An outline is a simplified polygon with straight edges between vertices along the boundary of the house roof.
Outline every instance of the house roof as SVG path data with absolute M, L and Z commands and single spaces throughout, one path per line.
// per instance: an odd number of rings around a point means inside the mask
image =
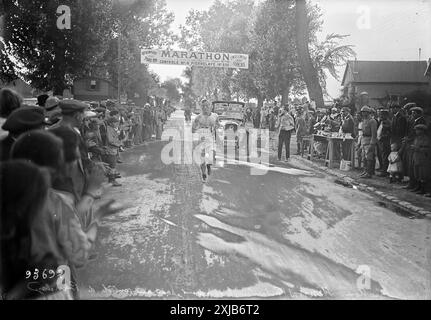
M 424 71 L 427 67 L 427 61 L 360 61 L 357 60 L 353 61 L 348 61 L 345 70 L 342 82 L 342 86 L 346 85 L 346 77 L 349 71 L 353 82 L 358 83 L 426 83 L 430 81 L 424 76 Z

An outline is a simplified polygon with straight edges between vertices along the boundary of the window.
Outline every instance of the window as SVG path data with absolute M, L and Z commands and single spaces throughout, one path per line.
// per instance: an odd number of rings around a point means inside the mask
M 90 80 L 90 90 L 96 90 L 97 88 L 97 81 L 95 80 Z

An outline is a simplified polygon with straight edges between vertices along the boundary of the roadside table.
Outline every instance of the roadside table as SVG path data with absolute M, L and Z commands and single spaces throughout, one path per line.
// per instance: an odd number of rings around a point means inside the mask
M 353 138 L 351 137 L 327 136 L 319 134 L 313 134 L 310 140 L 310 145 L 308 159 L 312 160 L 314 153 L 314 141 L 323 141 L 327 142 L 326 154 L 325 161 L 325 165 L 328 165 L 329 169 L 334 167 L 334 158 L 335 150 L 334 145 L 342 145 L 335 142 L 342 142 L 346 140 L 351 140 L 351 167 L 354 168 L 355 166 L 355 143 Z

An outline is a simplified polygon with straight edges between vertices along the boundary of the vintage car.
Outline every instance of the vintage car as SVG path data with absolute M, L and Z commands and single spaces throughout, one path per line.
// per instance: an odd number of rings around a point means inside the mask
M 241 102 L 233 101 L 213 101 L 212 104 L 212 112 L 217 113 L 220 126 L 217 132 L 217 139 L 223 139 L 224 145 L 233 145 L 233 143 L 237 149 L 239 146 L 239 141 L 238 130 L 243 127 L 244 119 L 244 109 L 245 103 Z

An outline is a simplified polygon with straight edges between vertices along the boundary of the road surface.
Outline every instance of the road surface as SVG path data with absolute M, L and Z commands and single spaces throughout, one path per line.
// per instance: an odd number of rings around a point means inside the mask
M 431 221 L 400 213 L 371 195 L 336 184 L 332 178 L 306 168 L 293 167 L 290 163 L 272 165 L 265 175 L 250 175 L 250 164 L 242 162 L 237 164 L 223 164 L 218 160 L 208 183 L 203 184 L 196 164 L 163 164 L 160 154 L 167 143 L 158 141 L 134 148 L 121 154 L 124 162 L 120 167 L 122 187 L 108 189 L 105 199 L 113 198 L 131 207 L 105 220 L 100 229 L 95 258 L 79 274 L 82 299 L 205 299 L 209 298 L 286 299 L 431 299 L 430 242 Z M 182 112 L 177 110 L 166 125 L 171 128 L 184 126 Z

